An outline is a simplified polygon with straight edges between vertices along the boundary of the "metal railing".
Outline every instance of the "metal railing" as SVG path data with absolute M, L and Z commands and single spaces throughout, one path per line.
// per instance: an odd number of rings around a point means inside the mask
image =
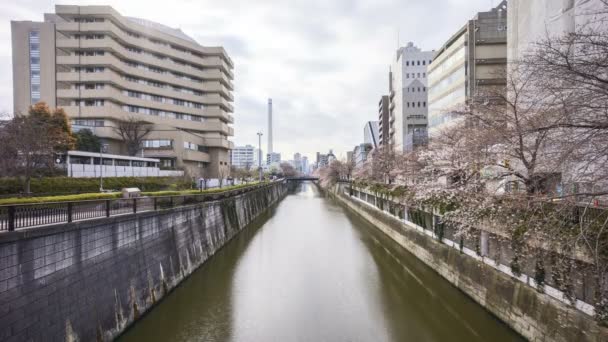
M 218 192 L 169 196 L 162 196 L 127 198 L 55 202 L 49 202 L 29 204 L 0 205 L 0 232 L 13 231 L 26 228 L 79 221 L 90 219 L 109 217 L 126 214 L 145 212 L 179 207 L 201 203 L 229 197 L 270 186 L 275 183 L 267 183 Z

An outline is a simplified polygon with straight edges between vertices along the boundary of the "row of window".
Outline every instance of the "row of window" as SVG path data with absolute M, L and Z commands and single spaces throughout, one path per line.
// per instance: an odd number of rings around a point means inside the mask
M 164 139 L 147 139 L 142 142 L 144 148 L 170 148 L 174 145 L 172 140 Z
M 106 122 L 102 119 L 73 119 L 72 121 L 71 119 L 71 124 L 77 126 L 100 127 L 104 127 Z
M 149 38 L 148 40 L 153 43 L 157 45 L 166 46 L 183 53 L 190 54 L 197 57 L 201 58 L 205 57 L 201 53 L 190 50 L 171 44 L 161 41 L 157 39 L 153 39 Z M 73 22 L 84 23 L 105 22 L 105 18 L 85 17 L 73 18 Z M 135 38 L 141 39 L 143 37 L 139 34 L 131 31 L 123 31 L 129 36 Z
M 196 121 L 199 122 L 205 121 L 205 118 L 195 115 L 185 114 L 173 112 L 166 111 L 155 109 L 143 107 L 128 105 L 124 105 L 123 110 L 133 113 L 137 113 L 162 117 L 172 118 L 182 120 Z
M 208 152 L 208 148 L 205 146 L 204 146 L 189 142 L 185 142 L 183 143 L 184 149 L 185 149 L 197 151 L 202 152 Z
M 103 72 L 105 71 L 105 67 L 74 67 L 73 70 L 74 72 L 78 72 L 95 73 Z
M 426 65 L 426 60 L 419 60 L 415 61 L 406 61 L 406 66 L 415 66 Z M 431 64 L 432 60 L 428 60 L 428 64 Z
M 73 53 L 77 56 L 104 56 L 105 54 L 106 53 L 102 50 L 84 50 L 80 51 L 76 51 Z
M 407 92 L 426 92 L 426 87 L 407 87 Z
M 418 107 L 418 108 L 422 107 L 425 108 L 426 106 L 426 101 L 422 102 L 418 101 L 420 102 L 406 102 L 406 107 L 409 108 L 414 108 Z
M 35 30 L 29 32 L 29 46 L 30 68 L 30 100 L 32 105 L 40 101 L 41 96 L 40 89 L 41 82 L 40 77 L 40 36 L 39 31 Z
M 73 88 L 77 90 L 99 90 L 104 89 L 105 85 L 102 83 L 75 83 L 77 84 L 73 84 Z
M 77 99 L 72 101 L 72 105 L 75 106 L 97 107 L 100 107 L 105 105 L 105 100 L 101 99 L 89 99 L 87 100 Z
M 105 35 L 101 34 L 74 34 L 73 37 L 74 39 L 78 39 L 93 40 L 104 39 L 105 37 Z
M 161 54 L 153 53 L 143 50 L 142 49 L 130 46 L 126 46 L 128 47 L 124 47 L 129 51 L 135 53 L 149 56 L 153 57 L 162 61 L 170 61 L 175 64 L 182 66 L 187 66 L 203 72 L 203 68 L 199 66 L 182 61 L 177 59 L 171 58 Z
M 157 73 L 165 75 L 170 74 L 175 77 L 179 79 L 185 79 L 194 82 L 198 83 L 202 83 L 201 79 L 187 75 L 161 68 L 131 61 L 123 60 L 124 63 L 131 67 L 140 69 Z
M 411 78 L 421 78 L 421 73 L 415 73 L 409 74 L 411 73 L 406 73 L 406 79 L 409 79 L 411 74 Z M 422 74 L 422 78 L 426 78 L 426 72 L 423 72 Z
M 103 158 L 102 162 L 104 166 L 121 166 L 144 167 L 156 167 L 156 163 L 152 162 L 140 161 L 133 160 L 113 159 Z M 89 165 L 100 165 L 100 158 L 96 157 L 92 158 L 90 157 L 78 156 L 70 156 L 69 159 L 70 164 Z
M 167 103 L 186 107 L 193 108 L 202 109 L 203 105 L 199 103 L 196 103 L 173 98 L 171 98 L 155 95 L 133 91 L 128 90 L 124 90 L 122 93 L 130 97 L 131 97 L 163 103 Z
M 170 84 L 160 82 L 143 79 L 130 76 L 123 76 L 124 79 L 130 82 L 147 85 L 152 86 L 163 89 L 170 88 L 174 91 L 185 93 L 198 96 L 202 96 L 203 92 L 196 90 L 192 90 L 192 89 L 168 85 Z

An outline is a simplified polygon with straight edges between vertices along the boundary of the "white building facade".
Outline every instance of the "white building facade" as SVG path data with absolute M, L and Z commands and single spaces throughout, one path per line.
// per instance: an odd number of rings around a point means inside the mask
M 407 141 L 409 135 L 425 133 L 427 128 L 428 101 L 427 88 L 427 68 L 433 59 L 434 51 L 423 51 L 410 42 L 406 46 L 398 49 L 396 53 L 396 57 L 391 66 L 389 104 L 389 117 L 393 124 L 392 141 L 395 151 L 399 152 L 408 151 Z
M 258 167 L 258 163 L 260 152 L 260 150 L 251 145 L 247 145 L 243 146 L 238 146 L 233 149 L 231 155 L 231 161 L 233 166 L 237 168 L 246 169 L 254 169 Z

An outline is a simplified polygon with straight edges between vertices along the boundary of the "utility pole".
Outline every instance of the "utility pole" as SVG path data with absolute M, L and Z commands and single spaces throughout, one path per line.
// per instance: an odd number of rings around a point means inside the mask
M 258 150 L 258 158 L 259 166 L 258 164 L 259 176 L 259 181 L 262 182 L 263 178 L 262 164 L 261 163 L 262 159 L 261 144 L 261 138 L 263 134 L 262 132 L 258 132 L 257 134 L 259 139 Z

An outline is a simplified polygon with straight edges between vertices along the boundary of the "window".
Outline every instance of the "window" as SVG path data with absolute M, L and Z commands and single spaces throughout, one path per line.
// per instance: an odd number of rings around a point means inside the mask
M 418 59 L 417 63 L 418 67 L 420 65 L 420 61 Z
M 146 166 L 146 162 L 142 161 L 138 161 L 135 160 L 131 161 L 133 167 L 144 167 Z
M 426 74 L 427 73 L 423 72 L 423 77 L 426 78 Z
M 406 66 L 409 66 L 409 61 L 406 61 Z
M 426 61 L 424 59 L 422 62 L 422 65 L 426 65 Z
M 29 32 L 29 36 L 30 74 L 30 101 L 32 105 L 40 101 L 41 97 L 40 86 L 41 82 L 40 75 L 40 38 L 39 31 L 34 30 Z
M 158 102 L 163 102 L 163 97 L 161 96 L 155 95 L 151 95 L 151 100 Z
M 408 80 L 410 77 L 409 78 L 410 74 L 408 73 L 407 72 L 406 77 Z
M 417 78 L 420 78 L 420 73 L 417 73 Z
M 76 126 L 100 127 L 104 127 L 105 123 L 104 120 L 100 119 L 73 119 L 71 123 Z
M 146 148 L 168 148 L 172 147 L 172 140 L 162 139 L 156 139 L 152 140 L 143 140 L 143 147 Z
M 426 107 L 426 102 L 423 102 L 423 107 Z
M 130 161 L 128 160 L 116 159 L 115 164 L 117 166 L 130 166 Z

